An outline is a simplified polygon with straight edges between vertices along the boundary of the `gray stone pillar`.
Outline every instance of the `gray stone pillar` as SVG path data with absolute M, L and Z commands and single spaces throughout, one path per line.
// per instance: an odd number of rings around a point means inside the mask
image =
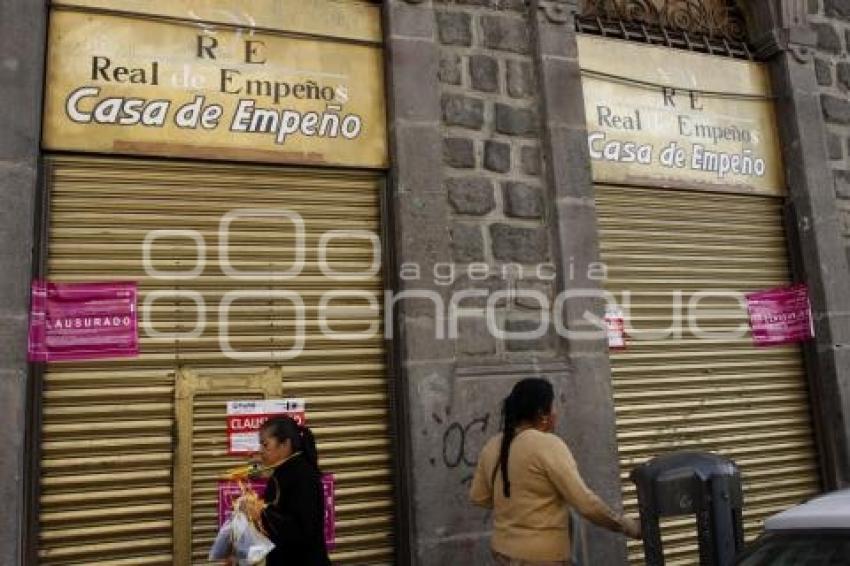
M 32 272 L 35 214 L 39 167 L 41 107 L 46 20 L 46 5 L 30 0 L 1 0 L 0 5 L 0 145 L 0 450 L 0 501 L 4 502 L 0 518 L 0 566 L 27 564 L 24 540 L 32 510 L 25 494 L 29 470 L 25 450 L 27 435 L 29 370 L 27 360 L 27 343 L 29 288 Z
M 827 155 L 827 135 L 822 116 L 829 108 L 822 108 L 813 54 L 816 41 L 815 31 L 807 24 L 805 1 L 760 0 L 744 3 L 751 35 L 759 56 L 769 64 L 775 93 L 787 183 L 789 188 L 789 217 L 793 219 L 791 248 L 796 257 L 795 276 L 809 285 L 815 322 L 816 340 L 806 347 L 806 359 L 825 488 L 835 488 L 850 485 L 850 291 L 850 271 L 841 232 L 833 175 Z
M 534 17 L 538 68 L 540 80 L 545 133 L 543 145 L 551 200 L 554 204 L 553 230 L 559 259 L 558 290 L 601 291 L 600 282 L 589 277 L 589 266 L 599 261 L 599 240 L 590 157 L 588 151 L 584 99 L 577 48 L 575 26 L 576 0 L 556 1 L 539 0 L 533 3 L 537 13 Z M 568 356 L 573 375 L 571 389 L 567 394 L 567 424 L 563 431 L 590 486 L 607 502 L 616 508 L 622 508 L 612 383 L 607 340 L 602 336 L 597 340 L 569 340 Z M 588 524 L 587 564 L 626 564 L 626 550 L 624 537 Z M 564 319 L 570 331 L 590 331 L 594 328 L 583 315 L 588 312 L 603 316 L 602 301 L 588 297 L 579 297 L 566 301 Z
M 384 4 L 387 65 L 389 138 L 392 160 L 389 192 L 390 240 L 394 262 L 392 277 L 387 283 L 398 293 L 412 293 L 394 305 L 393 354 L 397 363 L 397 429 L 400 435 L 398 463 L 404 475 L 399 495 L 399 564 L 434 564 L 428 557 L 440 543 L 437 533 L 444 518 L 440 501 L 442 479 L 429 463 L 428 456 L 439 449 L 431 445 L 435 437 L 418 433 L 431 428 L 431 404 L 441 404 L 453 378 L 453 343 L 436 338 L 442 314 L 427 298 L 416 298 L 416 293 L 435 293 L 444 297 L 445 291 L 427 278 L 434 265 L 450 257 L 448 204 L 443 193 L 441 168 L 443 148 L 441 125 L 440 96 L 436 79 L 440 67 L 432 2 L 410 2 L 391 0 Z M 405 280 L 399 277 L 399 267 L 406 263 L 414 265 L 426 276 Z
M 408 490 L 402 495 L 410 521 L 401 526 L 412 546 L 403 556 L 418 566 L 490 563 L 490 518 L 468 502 L 468 491 L 478 454 L 485 440 L 499 431 L 500 403 L 516 381 L 527 376 L 543 376 L 555 385 L 561 425 L 558 432 L 567 439 L 590 486 L 616 507 L 620 500 L 614 417 L 607 344 L 602 340 L 571 344 L 554 333 L 554 325 L 541 313 L 550 311 L 556 290 L 551 274 L 557 272 L 557 290 L 599 288 L 586 276 L 588 264 L 598 258 L 593 198 L 574 35 L 570 27 L 546 21 L 540 40 L 532 37 L 539 9 L 520 0 L 478 0 L 474 2 L 395 0 L 385 3 L 392 168 L 391 183 L 395 291 L 430 294 L 443 302 L 442 313 L 452 313 L 451 300 L 463 301 L 457 337 L 437 338 L 438 328 L 448 331 L 452 325 L 438 319 L 432 300 L 405 296 L 395 307 L 396 334 L 393 341 L 401 376 L 399 397 L 407 402 L 400 428 L 406 448 L 401 455 Z M 623 538 L 588 526 L 589 563 L 615 566 L 626 562 Z M 566 321 L 570 329 L 579 330 L 586 309 L 598 311 L 600 304 L 587 300 L 568 301 Z M 483 311 L 489 297 L 496 295 L 487 311 L 507 333 L 491 332 Z M 457 275 L 444 280 L 447 267 Z M 546 332 L 527 337 L 542 326 Z

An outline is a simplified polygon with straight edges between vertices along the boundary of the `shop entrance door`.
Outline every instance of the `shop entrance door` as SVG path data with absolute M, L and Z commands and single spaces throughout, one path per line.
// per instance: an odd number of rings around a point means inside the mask
M 390 402 L 382 324 L 382 278 L 378 251 L 383 177 L 374 172 L 171 161 L 55 156 L 47 161 L 49 216 L 46 277 L 55 282 L 134 281 L 139 285 L 141 355 L 137 359 L 49 364 L 44 375 L 41 474 L 39 562 L 45 565 L 180 565 L 204 563 L 215 529 L 214 479 L 235 461 L 226 456 L 224 404 L 227 400 L 279 396 L 305 398 L 308 423 L 317 434 L 322 468 L 336 477 L 337 544 L 333 554 L 334 564 L 387 564 L 394 560 L 393 465 L 390 434 Z
M 799 343 L 757 348 L 749 329 L 746 293 L 782 288 L 794 282 L 784 227 L 785 185 L 768 72 L 757 63 L 634 42 L 581 35 L 579 45 L 588 132 L 588 149 L 592 162 L 601 259 L 607 270 L 605 289 L 620 308 L 625 324 L 625 348 L 610 350 L 622 488 L 626 512 L 637 514 L 636 492 L 628 474 L 636 466 L 659 454 L 682 450 L 710 451 L 732 458 L 741 467 L 745 499 L 745 536 L 750 539 L 760 532 L 765 517 L 800 502 L 819 491 L 819 473 L 807 380 Z M 694 519 L 663 521 L 662 532 L 668 564 L 698 564 Z M 639 543 L 629 543 L 631 561 L 641 563 L 643 550 Z

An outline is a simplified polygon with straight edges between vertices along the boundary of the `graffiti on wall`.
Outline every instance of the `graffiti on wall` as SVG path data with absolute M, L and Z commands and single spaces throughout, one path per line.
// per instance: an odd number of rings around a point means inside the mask
M 431 415 L 436 423 L 442 426 L 442 441 L 441 464 L 447 469 L 458 473 L 460 483 L 468 487 L 472 480 L 480 451 L 488 437 L 495 433 L 497 426 L 492 423 L 491 413 L 486 413 L 481 416 L 474 416 L 458 419 L 442 418 L 435 413 Z M 432 459 L 432 464 L 436 464 L 436 459 Z

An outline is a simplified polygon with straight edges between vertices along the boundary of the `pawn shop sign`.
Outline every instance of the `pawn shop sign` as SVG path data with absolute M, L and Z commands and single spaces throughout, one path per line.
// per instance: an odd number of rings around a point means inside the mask
M 258 452 L 260 447 L 259 440 L 259 430 L 264 423 L 271 418 L 278 416 L 289 416 L 301 425 L 305 425 L 305 399 L 279 399 L 275 400 L 239 401 L 228 401 L 227 406 L 228 455 L 250 455 Z

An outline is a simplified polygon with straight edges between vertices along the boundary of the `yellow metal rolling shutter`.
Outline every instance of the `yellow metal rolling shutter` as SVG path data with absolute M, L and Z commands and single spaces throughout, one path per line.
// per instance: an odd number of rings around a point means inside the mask
M 653 456 L 673 450 L 709 450 L 732 457 L 742 468 L 745 494 L 745 527 L 748 540 L 758 533 L 765 517 L 817 493 L 819 483 L 806 380 L 799 347 L 754 348 L 749 333 L 738 339 L 698 339 L 683 318 L 684 330 L 681 337 L 641 340 L 637 331 L 624 351 L 611 352 L 622 484 L 627 512 L 637 513 L 635 488 L 628 478 L 629 470 Z M 756 291 L 789 283 L 789 270 L 780 199 L 770 197 L 600 185 L 596 187 L 602 259 L 609 267 L 606 288 L 620 298 L 625 290 L 631 292 L 631 324 L 638 331 L 671 327 L 674 291 L 682 290 L 686 316 L 688 301 L 698 291 Z M 696 564 L 696 542 L 692 519 L 665 520 L 663 534 L 668 564 Z M 734 302 L 718 298 L 703 301 L 703 315 L 697 317 L 701 329 L 716 331 L 746 325 L 747 313 Z M 642 546 L 630 543 L 632 563 L 642 562 Z M 723 317 L 707 313 L 711 308 L 733 310 Z
M 272 367 L 282 368 L 282 395 L 306 398 L 309 423 L 318 436 L 322 467 L 337 477 L 337 546 L 333 558 L 337 564 L 389 564 L 393 556 L 393 508 L 388 389 L 385 367 L 381 310 L 359 299 L 342 299 L 323 309 L 332 330 L 353 333 L 378 328 L 373 337 L 332 339 L 319 335 L 319 297 L 329 289 L 373 292 L 381 305 L 381 274 L 349 281 L 330 280 L 318 270 L 319 238 L 329 230 L 359 230 L 379 234 L 382 178 L 378 173 L 163 161 L 56 157 L 49 159 L 50 223 L 47 277 L 56 282 L 127 280 L 140 283 L 140 306 L 153 291 L 195 292 L 196 296 L 159 297 L 145 313 L 159 333 L 185 333 L 193 330 L 200 309 L 206 316 L 205 330 L 198 338 L 152 338 L 142 329 L 139 359 L 49 365 L 44 379 L 39 556 L 41 564 L 146 565 L 175 563 L 174 549 L 188 541 L 174 541 L 175 381 L 179 367 L 209 378 L 258 375 Z M 239 208 L 283 208 L 298 213 L 305 221 L 306 254 L 303 272 L 293 280 L 233 280 L 221 271 L 218 229 L 222 215 Z M 196 398 L 192 424 L 198 458 L 193 473 L 195 553 L 194 563 L 203 563 L 204 545 L 214 529 L 212 515 L 197 508 L 198 501 L 210 501 L 208 490 L 218 470 L 226 467 L 223 404 L 228 394 Z M 235 220 L 230 229 L 231 264 L 241 272 L 287 270 L 295 256 L 294 233 L 282 219 Z M 206 243 L 206 264 L 199 276 L 188 280 L 166 276 L 154 279 L 143 267 L 142 243 L 152 230 L 196 230 Z M 342 237 L 327 242 L 327 263 L 338 272 L 367 272 L 373 260 L 372 245 L 363 237 Z M 196 242 L 184 235 L 158 239 L 150 263 L 161 272 L 189 272 L 197 262 Z M 248 290 L 261 294 L 232 302 L 229 314 L 230 342 L 236 350 L 256 353 L 256 360 L 236 361 L 221 353 L 219 307 L 227 292 Z M 292 345 L 297 311 L 291 303 L 266 292 L 296 291 L 304 300 L 306 343 L 298 358 L 281 362 L 268 352 L 286 350 Z
M 227 401 L 280 398 L 282 394 L 282 368 L 273 368 L 256 375 L 203 376 L 185 367 L 177 370 L 175 390 L 177 440 L 175 450 L 174 483 L 174 558 L 176 563 L 203 562 L 217 533 L 217 486 L 223 472 L 244 462 L 244 458 L 226 457 L 226 447 L 222 442 L 225 430 L 221 423 L 226 419 Z

